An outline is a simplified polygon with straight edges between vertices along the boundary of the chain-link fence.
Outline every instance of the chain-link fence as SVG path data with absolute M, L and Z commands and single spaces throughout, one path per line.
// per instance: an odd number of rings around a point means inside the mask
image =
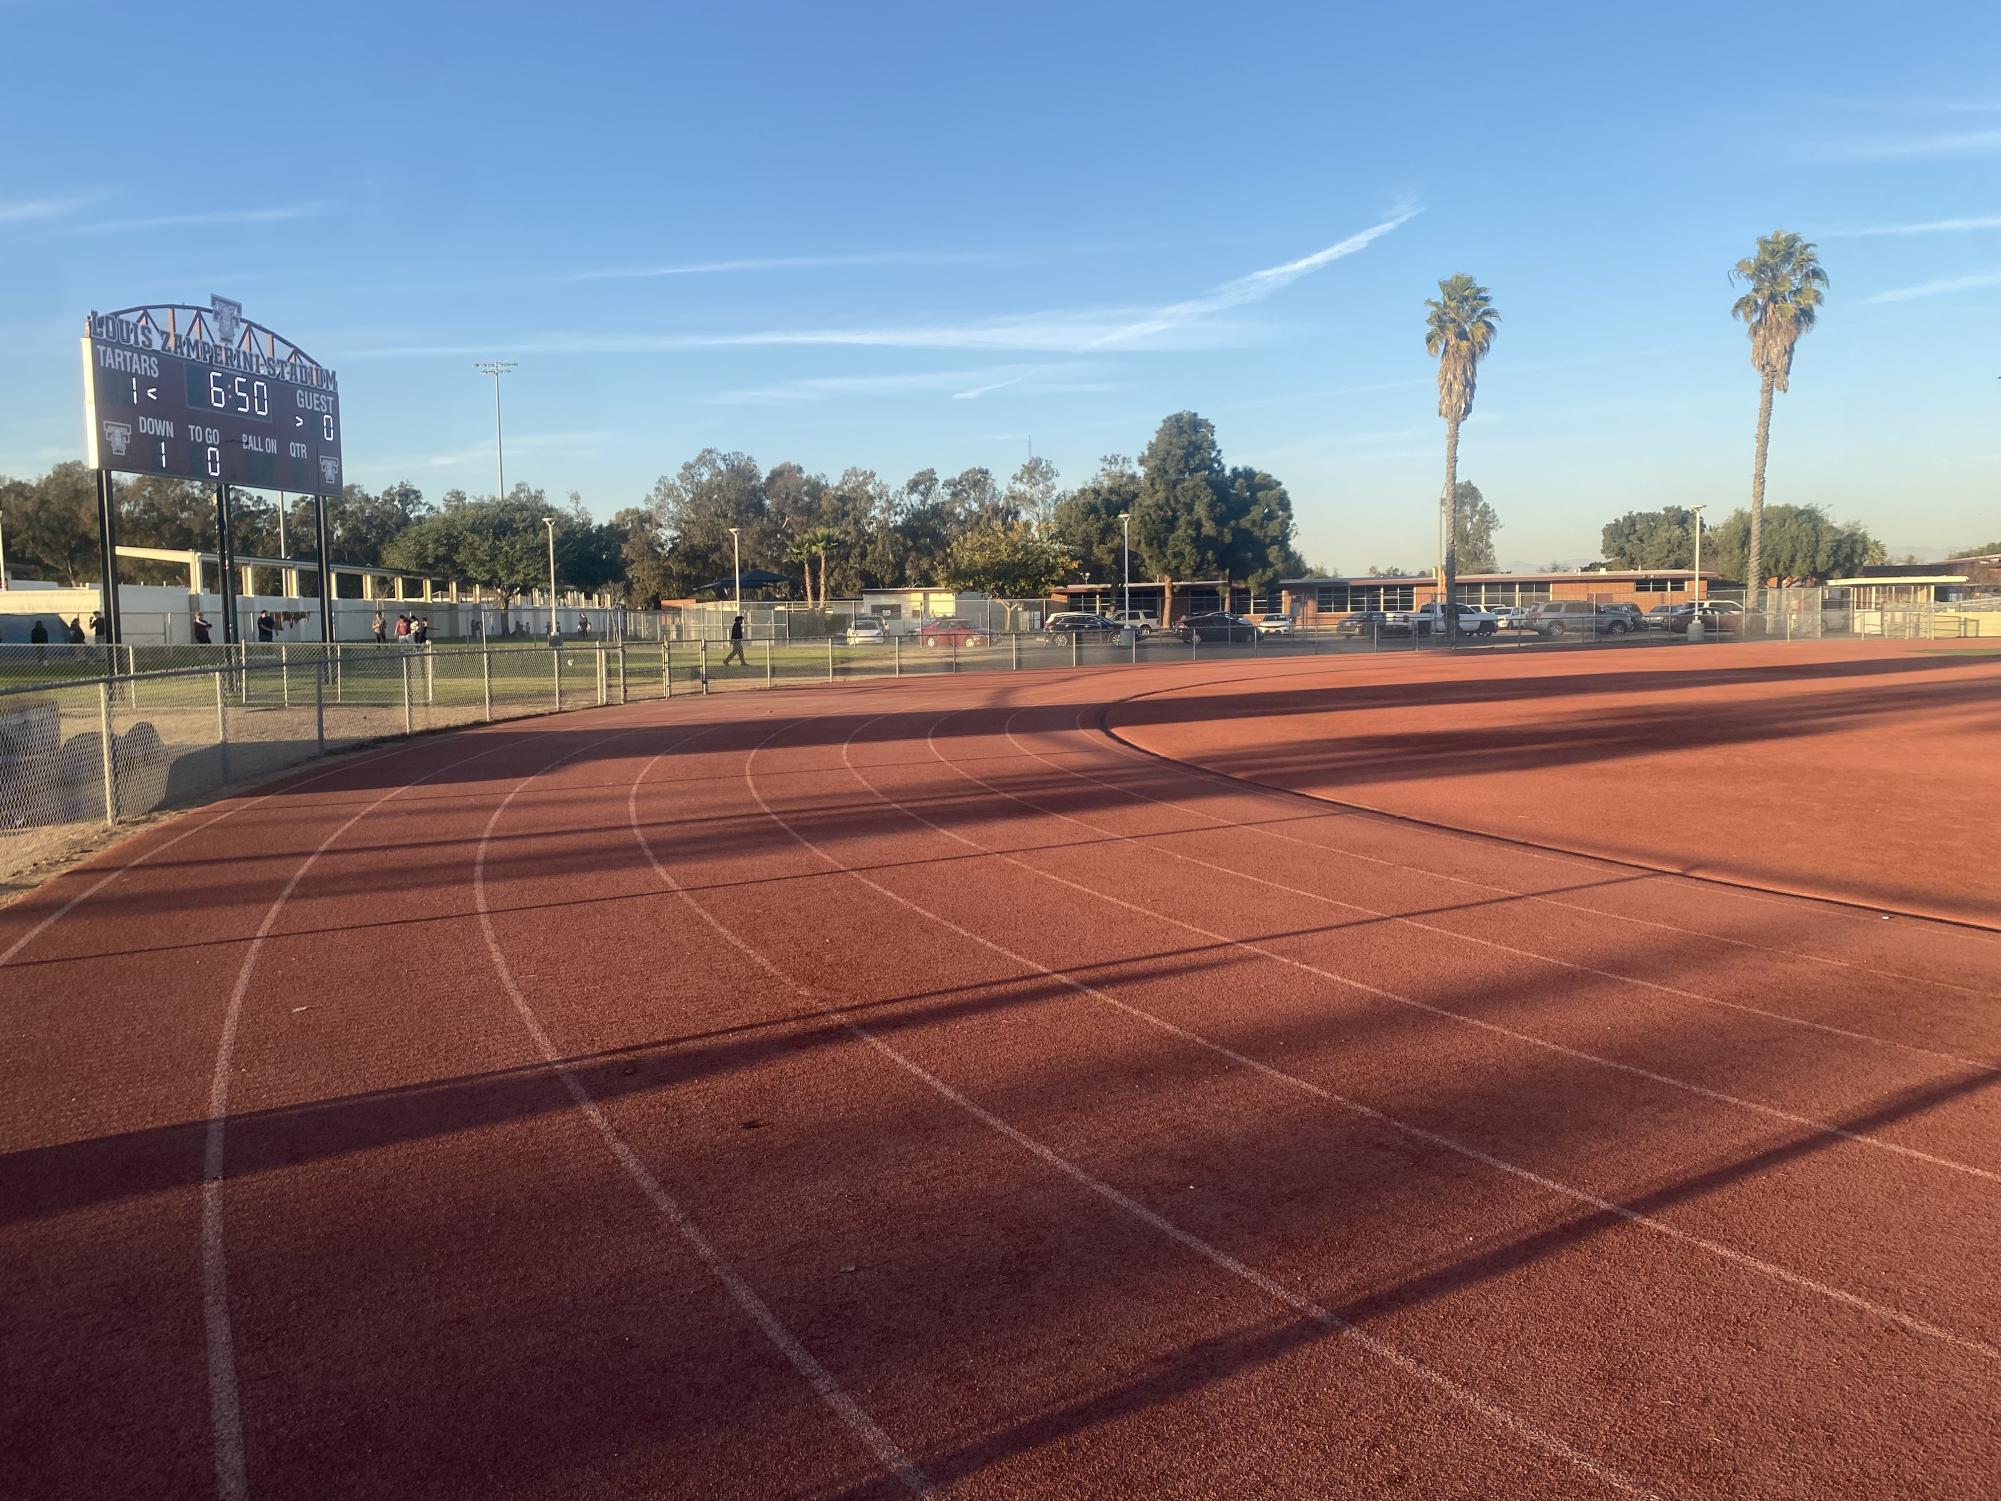
M 1517 616 L 1487 610 L 1460 617 L 1456 639 L 1440 628 L 1439 612 L 1365 612 L 1312 629 L 1221 615 L 1199 617 L 1171 631 L 1119 630 L 1058 617 L 1045 629 L 1005 633 L 968 621 L 960 629 L 885 635 L 856 631 L 805 639 L 657 640 L 410 647 L 383 644 L 0 647 L 0 879 L 11 877 L 72 845 L 80 834 L 166 807 L 189 804 L 350 746 L 444 727 L 671 696 L 961 673 L 1306 657 L 1351 653 L 1724 647 L 1745 640 L 2001 638 L 2001 594 L 1912 603 L 1844 590 L 1770 590 L 1748 610 L 1742 594 L 1720 594 L 1647 612 L 1613 599 L 1554 600 Z

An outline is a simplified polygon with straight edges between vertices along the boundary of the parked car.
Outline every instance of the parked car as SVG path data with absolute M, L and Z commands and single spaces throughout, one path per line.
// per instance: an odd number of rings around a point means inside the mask
M 1292 617 L 1283 613 L 1266 613 L 1252 617 L 1252 623 L 1262 635 L 1289 635 L 1294 633 L 1295 627 Z
M 1122 627 L 1130 627 L 1138 630 L 1142 638 L 1159 628 L 1158 617 L 1152 613 L 1140 610 L 1111 611 L 1106 617 Z
M 1492 636 L 1499 628 L 1499 617 L 1491 612 L 1462 603 L 1457 606 L 1459 633 L 1463 635 Z M 1445 630 L 1445 618 L 1441 601 L 1432 601 L 1414 611 L 1407 613 L 1406 622 L 1411 629 L 1421 636 L 1442 635 Z
M 1555 600 L 1539 605 L 1529 627 L 1543 638 L 1559 638 L 1569 635 L 1621 635 L 1633 631 L 1640 617 L 1635 606 L 1600 605 L 1590 600 Z
M 1225 642 L 1233 644 L 1246 644 L 1256 642 L 1260 633 L 1258 628 L 1252 621 L 1224 612 L 1209 612 L 1189 616 L 1176 630 L 1175 635 L 1184 642 Z
M 859 617 L 852 621 L 845 634 L 845 643 L 852 646 L 888 644 L 888 634 L 882 620 L 875 617 Z
M 1087 612 L 1064 612 L 1048 617 L 1044 629 L 1051 640 L 1060 644 L 1117 634 L 1123 627 L 1106 617 Z
M 1408 634 L 1408 623 L 1398 623 L 1393 628 L 1390 614 L 1380 609 L 1370 609 L 1352 612 L 1335 626 L 1336 634 L 1350 636 L 1376 636 L 1394 634 Z
M 919 633 L 922 644 L 927 647 L 976 647 L 984 644 L 987 634 L 967 620 L 956 618 L 942 618 L 925 622 Z
M 1730 601 L 1705 601 L 1698 607 L 1691 604 L 1669 620 L 1666 629 L 1672 634 L 1686 636 L 1696 618 L 1701 617 L 1705 634 L 1742 634 L 1746 616 L 1741 605 Z
M 1670 622 L 1677 615 L 1687 614 L 1695 608 L 1692 601 L 1657 604 L 1645 613 L 1642 623 L 1647 630 L 1665 631 L 1670 629 Z
M 1505 606 L 1496 608 L 1493 612 L 1496 617 L 1498 630 L 1520 630 L 1530 628 L 1535 611 L 1534 606 Z

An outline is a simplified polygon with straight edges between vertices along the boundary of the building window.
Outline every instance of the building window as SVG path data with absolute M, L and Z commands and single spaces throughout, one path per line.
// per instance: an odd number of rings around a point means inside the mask
M 1345 612 L 1352 608 L 1349 601 L 1350 590 L 1344 585 L 1323 585 L 1317 587 L 1315 595 L 1315 606 L 1318 611 L 1327 612 Z

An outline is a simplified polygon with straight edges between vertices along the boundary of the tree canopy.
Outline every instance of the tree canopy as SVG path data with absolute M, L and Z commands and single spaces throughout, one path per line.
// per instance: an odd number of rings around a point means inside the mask
M 1767 506 L 1763 521 L 1764 563 L 1767 573 L 1792 582 L 1812 582 L 1848 575 L 1887 558 L 1885 547 L 1859 524 L 1833 522 L 1821 507 L 1807 506 Z M 1658 511 L 1628 513 L 1603 527 L 1603 554 L 1609 562 L 1625 568 L 1687 568 L 1693 565 L 1693 513 L 1685 507 L 1668 507 Z M 1747 563 L 1751 514 L 1741 508 L 1720 523 L 1704 527 L 1703 562 L 1705 570 L 1742 581 Z
M 1497 513 L 1475 484 L 1459 480 L 1454 487 L 1453 502 L 1458 563 L 1462 570 L 1479 573 L 1495 572 L 1499 567 L 1494 534 L 1502 526 Z

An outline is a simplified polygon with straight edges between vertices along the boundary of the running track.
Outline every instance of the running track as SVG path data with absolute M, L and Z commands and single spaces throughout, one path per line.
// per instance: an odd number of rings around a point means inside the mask
M 148 831 L 0 914 L 1 1496 L 1098 1497 L 1992 1496 L 2001 1408 L 2001 1164 L 1996 1163 L 2001 935 L 1539 852 L 1318 802 L 1144 755 L 1101 731 L 1102 699 L 1214 680 L 1215 666 L 937 680 L 660 703 L 437 736 L 356 757 Z M 1245 685 L 1339 665 L 1243 666 Z

